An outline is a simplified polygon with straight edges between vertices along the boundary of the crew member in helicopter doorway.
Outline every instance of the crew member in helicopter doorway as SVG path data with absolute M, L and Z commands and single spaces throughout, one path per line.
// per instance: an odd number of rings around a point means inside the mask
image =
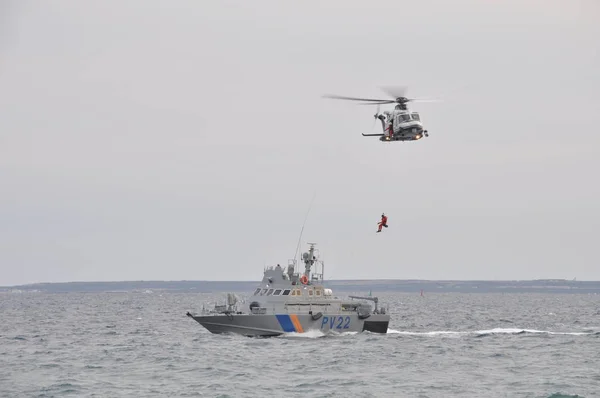
M 388 126 L 387 133 L 387 135 L 390 139 L 393 138 L 393 125 L 391 121 L 390 122 Z
M 387 223 L 387 219 L 388 219 L 386 215 L 382 213 L 381 220 L 378 224 L 378 229 L 377 231 L 378 233 L 382 231 L 382 227 L 388 227 Z

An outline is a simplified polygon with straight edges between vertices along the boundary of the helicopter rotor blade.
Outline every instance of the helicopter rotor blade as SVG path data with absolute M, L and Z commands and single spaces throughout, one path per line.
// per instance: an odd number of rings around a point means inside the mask
M 410 102 L 441 102 L 444 100 L 433 98 L 406 98 L 407 90 L 407 86 L 382 86 L 381 89 L 389 95 L 396 99 L 399 98 L 403 98 L 403 101 Z
M 388 100 L 384 101 L 376 102 L 362 103 L 357 104 L 359 105 L 376 105 L 391 104 L 396 103 L 396 101 L 394 100 Z
M 379 88 L 391 97 L 396 98 L 404 97 L 406 96 L 407 88 L 406 86 L 384 86 Z
M 388 101 L 390 100 L 382 99 L 369 99 L 363 98 L 349 97 L 334 95 L 324 95 L 323 98 L 337 99 L 348 100 L 358 101 L 373 102 L 381 102 Z
M 423 102 L 421 103 L 428 102 L 432 103 L 435 102 L 443 102 L 443 100 L 441 99 L 422 99 L 416 98 L 414 99 L 410 98 L 412 99 L 408 99 L 408 101 L 413 102 Z

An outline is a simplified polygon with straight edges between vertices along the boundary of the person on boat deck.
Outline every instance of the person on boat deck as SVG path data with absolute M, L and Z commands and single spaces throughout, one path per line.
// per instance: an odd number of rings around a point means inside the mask
M 378 224 L 378 231 L 376 232 L 381 232 L 383 226 L 384 227 L 388 228 L 387 221 L 387 216 L 383 213 L 381 217 L 381 221 Z

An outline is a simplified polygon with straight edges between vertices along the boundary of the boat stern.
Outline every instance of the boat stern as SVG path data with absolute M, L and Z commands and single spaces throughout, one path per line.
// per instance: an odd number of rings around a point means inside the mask
M 388 315 L 373 314 L 368 318 L 364 320 L 363 327 L 362 331 L 368 331 L 374 333 L 379 333 L 386 334 L 389 326 L 390 316 Z

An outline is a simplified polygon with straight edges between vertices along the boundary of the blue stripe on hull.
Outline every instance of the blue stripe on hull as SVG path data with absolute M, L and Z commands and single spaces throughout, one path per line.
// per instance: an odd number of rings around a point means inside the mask
M 296 331 L 292 322 L 289 316 L 290 315 L 276 315 L 277 318 L 284 332 L 294 332 Z

